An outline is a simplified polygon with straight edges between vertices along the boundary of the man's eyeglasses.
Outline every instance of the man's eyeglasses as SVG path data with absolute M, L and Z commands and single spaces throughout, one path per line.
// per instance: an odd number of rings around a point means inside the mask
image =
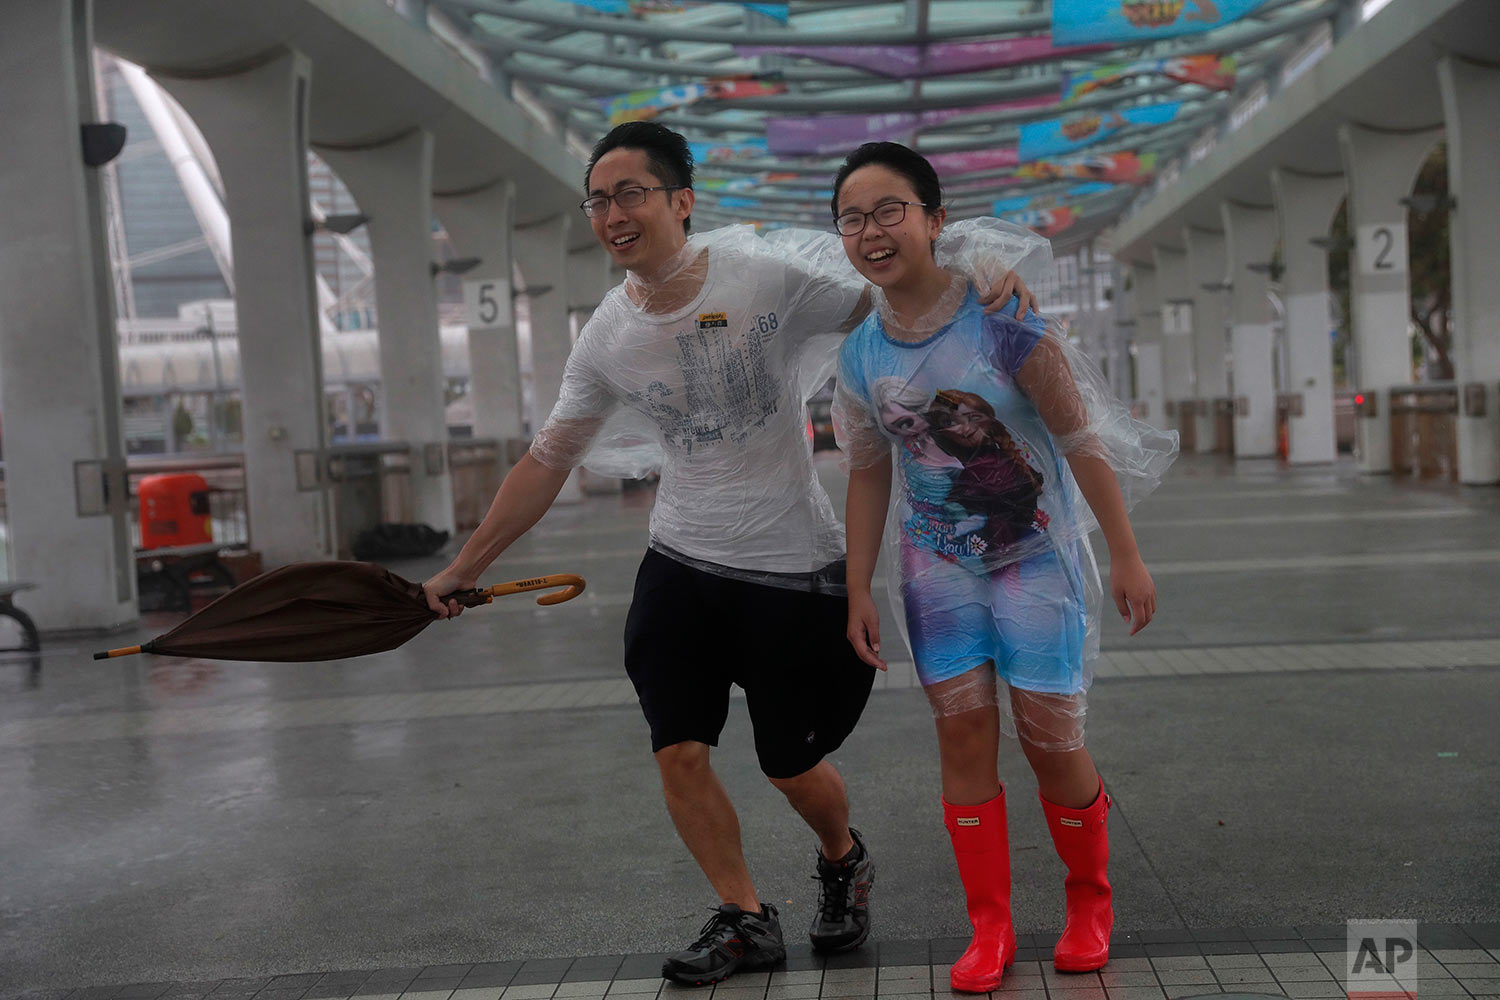
M 865 229 L 869 218 L 873 218 L 877 224 L 884 226 L 895 226 L 904 221 L 908 206 L 926 209 L 926 205 L 920 203 L 900 202 L 886 202 L 869 212 L 849 211 L 836 217 L 835 226 L 839 234 L 846 237 L 857 235 Z
M 647 192 L 662 191 L 673 191 L 685 188 L 679 185 L 665 185 L 652 187 L 632 186 L 623 188 L 610 195 L 597 195 L 589 197 L 579 204 L 586 217 L 594 218 L 607 214 L 611 200 L 624 209 L 638 207 L 646 202 Z

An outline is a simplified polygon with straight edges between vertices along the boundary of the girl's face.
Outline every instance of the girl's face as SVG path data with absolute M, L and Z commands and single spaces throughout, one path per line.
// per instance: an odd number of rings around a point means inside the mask
M 889 288 L 936 271 L 931 245 L 941 230 L 944 211 L 940 208 L 930 213 L 919 204 L 920 199 L 908 178 L 883 165 L 869 164 L 854 171 L 845 180 L 838 197 L 838 213 L 872 212 L 882 205 L 907 201 L 904 216 L 899 223 L 884 226 L 868 215 L 862 232 L 841 238 L 849 260 L 866 279 L 883 288 Z

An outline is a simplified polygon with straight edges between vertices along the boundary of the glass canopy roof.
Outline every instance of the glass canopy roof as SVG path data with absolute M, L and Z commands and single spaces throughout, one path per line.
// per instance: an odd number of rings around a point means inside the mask
M 489 58 L 494 79 L 544 107 L 571 133 L 590 143 L 620 120 L 647 116 L 687 135 L 698 160 L 696 217 L 704 224 L 829 225 L 830 180 L 845 152 L 870 139 L 892 139 L 913 145 L 940 166 L 951 219 L 1000 213 L 1039 230 L 1061 245 L 1076 245 L 1107 228 L 1132 201 L 1147 198 L 1182 159 L 1202 155 L 1238 109 L 1250 108 L 1302 48 L 1350 5 L 1348 0 L 1083 0 L 1085 4 L 1131 8 L 1131 19 L 1189 17 L 1231 3 L 1254 7 L 1246 17 L 1205 31 L 1147 43 L 1054 44 L 1050 0 L 793 0 L 789 3 L 667 0 L 430 0 Z

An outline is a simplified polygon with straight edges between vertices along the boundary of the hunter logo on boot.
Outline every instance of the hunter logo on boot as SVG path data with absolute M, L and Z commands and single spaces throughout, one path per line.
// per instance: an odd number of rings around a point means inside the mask
M 1078 819 L 1063 817 L 1059 817 L 1060 825 L 1077 828 L 1082 828 L 1084 825 L 1083 821 Z
M 981 825 L 981 821 L 979 817 L 958 817 L 954 820 L 959 827 L 977 827 Z

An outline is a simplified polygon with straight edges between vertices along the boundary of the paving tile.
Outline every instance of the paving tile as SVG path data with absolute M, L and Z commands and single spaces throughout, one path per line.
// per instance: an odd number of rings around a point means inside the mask
M 1328 982 L 1326 983 L 1294 983 L 1284 984 L 1282 991 L 1294 1000 L 1320 1000 L 1320 998 L 1339 998 L 1346 997 L 1347 992 L 1342 982 Z
M 436 978 L 444 979 L 457 977 L 461 978 L 473 968 L 472 962 L 464 964 L 451 964 L 425 967 L 417 978 L 421 979 Z
M 1161 957 L 1196 957 L 1201 958 L 1201 945 L 1197 942 L 1172 942 L 1168 943 L 1147 943 L 1144 947 L 1148 956 L 1153 959 Z
M 525 984 L 508 986 L 502 994 L 502 1000 L 545 1000 L 553 995 L 558 984 L 552 983 Z
M 1048 992 L 1050 1000 L 1108 1000 L 1103 986 L 1062 988 L 1049 985 Z
M 1106 990 L 1109 1000 L 1165 1000 L 1164 990 L 1159 986 L 1153 985 L 1151 986 L 1132 986 L 1110 987 L 1106 986 Z
M 1256 954 L 1223 954 L 1207 956 L 1207 961 L 1210 967 L 1216 970 L 1223 969 L 1240 969 L 1251 968 L 1264 970 L 1266 966 L 1263 960 Z
M 448 1000 L 455 991 L 454 989 L 438 990 L 418 990 L 413 988 L 402 994 L 402 1000 Z M 413 987 L 419 984 L 414 983 Z
M 1165 986 L 1188 985 L 1218 985 L 1213 972 L 1206 968 L 1201 969 L 1166 969 L 1158 970 L 1157 977 L 1160 983 Z
M 1150 972 L 1153 967 L 1149 958 L 1145 957 L 1137 957 L 1115 958 L 1112 948 L 1110 960 L 1106 969 L 1101 971 L 1101 975 L 1107 973 L 1117 973 Z
M 1222 985 L 1261 984 L 1275 983 L 1275 979 L 1269 969 L 1261 968 L 1219 968 L 1214 970 L 1217 979 Z
M 1179 998 L 1186 998 L 1221 992 L 1221 988 L 1215 984 L 1180 984 L 1178 985 L 1169 985 L 1163 987 L 1165 995 L 1170 1000 L 1179 1000 Z
M 1044 990 L 1028 989 L 1012 990 L 1004 989 L 1002 983 L 1002 989 L 991 994 L 998 1000 L 1048 1000 L 1048 993 Z
M 1159 972 L 1166 970 L 1208 970 L 1207 959 L 1197 955 L 1189 956 L 1174 956 L 1154 957 L 1150 960 L 1153 968 Z
M 1159 985 L 1155 971 L 1114 971 L 1107 969 L 1100 972 L 1100 979 L 1105 988 L 1116 987 L 1145 986 L 1155 987 Z
M 817 1000 L 821 992 L 821 982 L 808 982 L 806 983 L 787 983 L 778 985 L 774 983 L 768 987 L 766 994 L 767 1000 Z
M 625 979 L 616 979 L 611 985 L 606 995 L 610 996 L 652 994 L 662 991 L 664 982 L 659 976 L 654 978 Z
M 555 998 L 572 998 L 596 995 L 602 996 L 607 993 L 610 984 L 610 980 L 578 980 L 560 984 L 552 995 Z M 466 1000 L 456 994 L 451 1000 Z
M 460 988 L 453 993 L 450 1000 L 499 1000 L 504 990 L 504 985 L 494 985 L 496 986 Z
M 1452 975 L 1457 978 L 1495 978 L 1500 977 L 1500 965 L 1494 962 L 1476 963 L 1452 962 L 1454 963 L 1443 963 L 1443 967 Z
M 779 985 L 792 985 L 821 984 L 822 978 L 822 970 L 789 971 L 777 970 L 771 971 L 769 975 L 770 986 L 774 988 Z
M 1489 952 L 1481 948 L 1471 949 L 1452 949 L 1441 948 L 1432 950 L 1431 955 L 1439 961 L 1446 965 L 1453 963 L 1468 963 L 1493 964 L 1497 961 Z
M 1278 965 L 1271 970 L 1279 982 L 1316 982 L 1331 981 L 1334 976 L 1321 964 L 1315 965 L 1283 966 Z

